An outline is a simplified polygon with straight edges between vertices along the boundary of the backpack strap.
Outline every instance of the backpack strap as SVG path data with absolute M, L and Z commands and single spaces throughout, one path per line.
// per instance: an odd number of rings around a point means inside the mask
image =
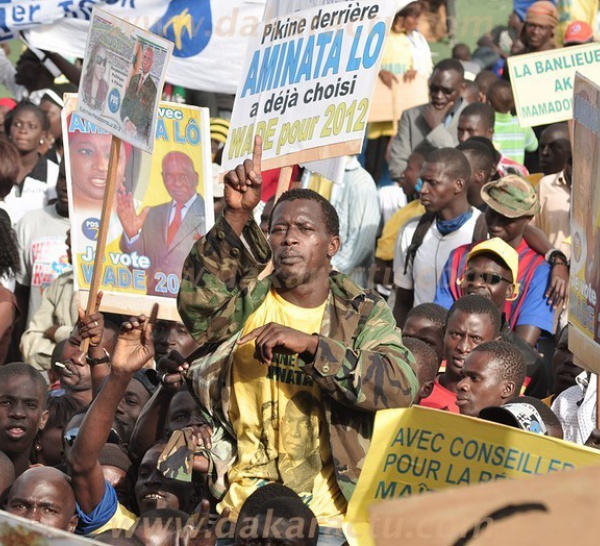
M 406 252 L 406 255 L 404 267 L 404 275 L 406 275 L 408 268 L 414 260 L 416 254 L 424 239 L 426 234 L 432 225 L 435 218 L 435 213 L 430 213 L 426 212 L 420 218 L 416 229 L 412 237 L 411 242 Z

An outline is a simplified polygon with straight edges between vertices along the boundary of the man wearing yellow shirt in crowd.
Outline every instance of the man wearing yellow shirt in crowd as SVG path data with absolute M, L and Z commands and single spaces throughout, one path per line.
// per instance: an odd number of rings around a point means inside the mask
M 418 198 L 420 172 L 427 156 L 434 148 L 427 145 L 421 145 L 409 156 L 406 167 L 399 180 L 400 185 L 409 200 L 408 204 L 396 212 L 384 226 L 381 236 L 378 240 L 375 254 L 376 264 L 376 274 L 374 280 L 380 293 L 385 296 L 389 295 L 392 282 L 392 270 L 395 244 L 399 233 L 405 224 L 412 219 L 424 214 L 425 210 Z

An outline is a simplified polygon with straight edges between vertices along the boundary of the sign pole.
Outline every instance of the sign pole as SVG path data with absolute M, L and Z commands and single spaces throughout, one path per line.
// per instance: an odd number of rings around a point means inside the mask
M 113 135 L 111 139 L 111 145 L 107 177 L 103 202 L 101 213 L 100 226 L 97 241 L 92 278 L 87 302 L 86 315 L 88 316 L 98 311 L 97 298 L 103 271 L 103 265 L 106 243 L 116 186 L 118 166 L 121 144 L 121 139 Z M 87 355 L 89 344 L 89 338 L 82 340 L 81 349 Z

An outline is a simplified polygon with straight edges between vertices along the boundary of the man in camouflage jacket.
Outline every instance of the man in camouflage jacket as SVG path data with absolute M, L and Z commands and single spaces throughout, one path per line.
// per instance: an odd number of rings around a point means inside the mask
M 272 260 L 272 252 L 263 234 L 251 216 L 252 209 L 259 203 L 261 185 L 260 168 L 261 146 L 258 138 L 254 157 L 226 175 L 226 209 L 209 233 L 196 244 L 185 262 L 178 302 L 180 314 L 190 333 L 202 345 L 188 372 L 188 380 L 213 428 L 212 448 L 209 455 L 212 469 L 211 486 L 214 495 L 219 499 L 226 490 L 226 474 L 236 459 L 236 439 L 230 418 L 233 353 L 247 319 L 264 301 L 272 287 L 280 294 L 287 291 L 278 280 L 278 269 L 284 269 L 286 261 L 278 258 L 277 234 L 270 232 L 275 272 L 261 280 L 259 276 Z M 272 352 L 297 352 L 300 369 L 319 387 L 330 439 L 336 480 L 345 498 L 349 500 L 355 488 L 372 436 L 375 411 L 382 409 L 410 406 L 418 389 L 413 355 L 403 346 L 400 332 L 386 303 L 375 293 L 360 288 L 343 274 L 330 271 L 330 265 L 320 283 L 326 303 L 320 334 L 311 336 L 272 323 L 267 327 L 282 331 L 271 347 L 261 347 L 263 355 Z M 325 231 L 325 226 L 317 221 L 317 229 Z M 307 202 L 303 197 L 292 203 Z

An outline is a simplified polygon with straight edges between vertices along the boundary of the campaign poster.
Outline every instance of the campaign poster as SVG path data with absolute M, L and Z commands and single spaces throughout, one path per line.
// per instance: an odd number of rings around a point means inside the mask
M 600 452 L 591 448 L 480 419 L 422 407 L 378 411 L 375 419 L 374 432 L 358 483 L 348 507 L 344 524 L 344 530 L 350 546 L 372 546 L 379 529 L 369 526 L 369 509 L 384 501 L 409 498 L 431 492 L 470 486 L 484 482 L 513 479 L 523 479 L 561 473 L 591 466 L 600 466 Z
M 374 0 L 327 3 L 262 21 L 257 35 L 249 41 L 245 65 L 234 105 L 229 135 L 223 156 L 223 169 L 231 169 L 252 154 L 255 134 L 263 138 L 263 168 L 270 169 L 360 152 L 375 83 L 377 79 L 385 41 L 394 13 L 393 3 Z
M 154 135 L 160 100 L 167 68 L 173 47 L 172 43 L 99 9 L 94 9 L 88 35 L 78 95 L 78 114 L 132 145 L 152 153 L 155 140 Z
M 600 375 L 600 306 L 597 299 L 600 294 L 600 243 L 599 220 L 600 195 L 600 87 L 581 74 L 577 74 L 574 83 L 573 163 L 571 215 L 571 252 L 569 306 L 569 347 L 576 356 L 578 364 Z
M 161 102 L 158 109 L 158 118 L 154 135 L 154 153 L 150 154 L 122 142 L 117 172 L 117 181 L 109 223 L 106 249 L 99 290 L 105 291 L 101 310 L 125 314 L 149 311 L 155 301 L 159 303 L 159 317 L 178 321 L 176 298 L 179 290 L 183 263 L 194 243 L 204 235 L 214 222 L 209 110 L 191 106 Z M 85 302 L 91 283 L 111 146 L 112 134 L 79 115 L 76 96 L 68 96 L 63 111 L 66 169 L 70 203 L 71 237 L 75 284 Z
M 561 48 L 553 50 L 509 57 L 507 61 L 515 102 L 517 116 L 521 127 L 531 127 L 546 124 L 550 124 L 572 119 L 573 113 L 573 85 L 576 72 L 582 73 L 591 78 L 596 78 L 600 67 L 600 44 L 589 44 L 580 46 Z

